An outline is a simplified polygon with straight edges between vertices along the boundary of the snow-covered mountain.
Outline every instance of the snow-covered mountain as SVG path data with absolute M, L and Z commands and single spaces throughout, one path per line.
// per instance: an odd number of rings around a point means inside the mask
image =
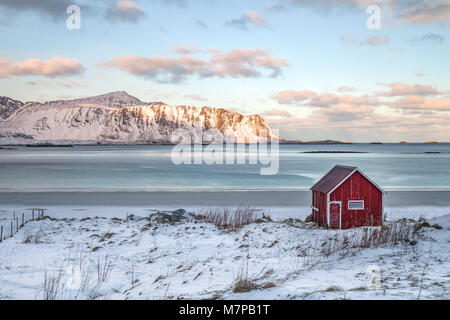
M 62 100 L 41 103 L 31 102 L 23 103 L 7 97 L 0 97 L 0 137 L 19 137 L 41 141 L 65 141 L 117 143 L 144 143 L 157 142 L 170 143 L 173 132 L 177 129 L 193 130 L 195 124 L 201 123 L 205 129 L 217 129 L 223 133 L 229 129 L 233 130 L 239 143 L 248 143 L 257 142 L 261 137 L 261 131 L 266 131 L 268 139 L 280 139 L 264 122 L 260 115 L 243 115 L 237 112 L 220 108 L 184 106 L 171 106 L 161 102 L 145 103 L 123 91 L 119 91 L 97 96 L 66 101 Z

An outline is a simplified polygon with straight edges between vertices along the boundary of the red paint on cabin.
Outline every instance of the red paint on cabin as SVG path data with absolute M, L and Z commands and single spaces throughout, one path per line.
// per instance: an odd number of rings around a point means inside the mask
M 367 226 L 377 226 L 382 225 L 383 217 L 383 197 L 384 191 L 366 176 L 357 167 L 340 166 L 336 166 L 331 170 L 311 188 L 312 192 L 312 211 L 314 221 L 323 226 L 327 226 L 337 229 L 346 229 L 354 227 Z

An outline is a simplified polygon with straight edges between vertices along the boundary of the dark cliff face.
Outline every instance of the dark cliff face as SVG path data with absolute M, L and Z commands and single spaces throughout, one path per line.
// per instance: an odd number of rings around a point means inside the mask
M 5 120 L 11 116 L 12 114 L 23 106 L 23 103 L 19 101 L 6 97 L 2 96 L 1 98 L 0 96 L 0 118 Z

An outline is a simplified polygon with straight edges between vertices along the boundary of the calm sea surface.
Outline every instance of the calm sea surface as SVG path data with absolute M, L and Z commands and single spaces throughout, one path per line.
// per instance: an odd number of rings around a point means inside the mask
M 171 160 L 172 146 L 105 146 L 38 148 L 16 147 L 12 150 L 0 150 L 0 191 L 98 191 L 102 190 L 119 191 L 158 190 L 298 190 L 307 189 L 318 179 L 336 164 L 357 166 L 382 187 L 388 190 L 399 189 L 450 189 L 450 144 L 349 144 L 345 145 L 280 145 L 279 174 L 266 176 L 260 175 L 260 165 L 175 165 Z M 318 153 L 336 151 L 342 153 Z

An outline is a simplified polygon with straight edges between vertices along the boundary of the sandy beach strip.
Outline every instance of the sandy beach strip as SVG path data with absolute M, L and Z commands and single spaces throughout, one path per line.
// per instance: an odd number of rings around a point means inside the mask
M 307 191 L 223 191 L 205 192 L 183 191 L 127 192 L 123 191 L 105 192 L 0 192 L 0 205 L 65 206 L 181 206 L 246 206 L 269 207 L 302 207 L 311 205 L 311 192 Z M 385 196 L 385 206 L 450 206 L 450 191 L 390 191 Z

